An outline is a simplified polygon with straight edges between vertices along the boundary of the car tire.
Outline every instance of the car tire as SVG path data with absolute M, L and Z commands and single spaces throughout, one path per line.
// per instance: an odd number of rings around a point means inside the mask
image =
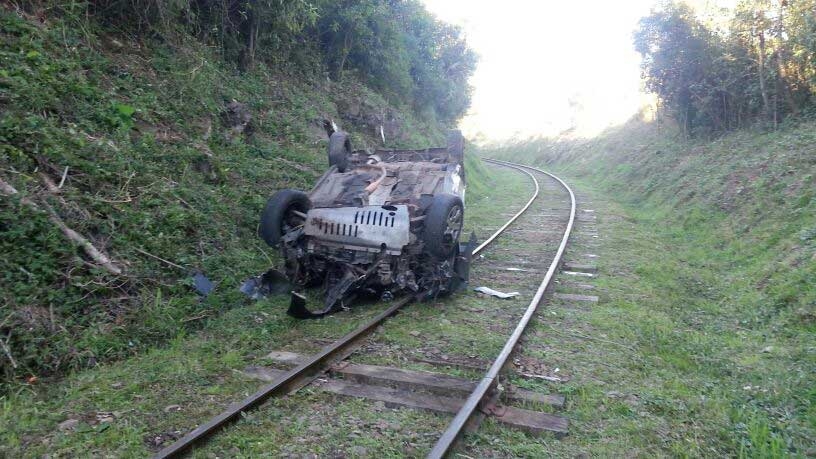
M 268 200 L 265 208 L 262 214 L 259 227 L 259 236 L 270 246 L 277 246 L 284 234 L 292 228 L 297 226 L 303 223 L 303 218 L 293 214 L 292 210 L 297 210 L 298 212 L 305 213 L 311 208 L 311 202 L 307 194 L 301 191 L 286 189 L 277 192 Z
M 424 228 L 424 239 L 426 251 L 439 258 L 448 258 L 457 246 L 463 225 L 464 207 L 461 199 L 457 196 L 450 194 L 436 194 L 425 215 Z
M 351 145 L 347 133 L 340 131 L 336 131 L 330 137 L 328 151 L 329 166 L 336 166 L 339 172 L 345 172 L 348 166 L 348 161 L 351 154 Z

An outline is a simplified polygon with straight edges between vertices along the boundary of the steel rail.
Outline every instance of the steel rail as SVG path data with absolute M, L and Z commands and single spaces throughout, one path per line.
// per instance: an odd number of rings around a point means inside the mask
M 539 172 L 556 180 L 569 193 L 571 204 L 569 221 L 565 230 L 556 254 L 534 296 L 518 324 L 496 359 L 478 385 L 465 402 L 427 457 L 431 459 L 443 458 L 452 449 L 465 427 L 488 395 L 491 388 L 497 383 L 499 374 L 511 355 L 521 336 L 536 310 L 546 290 L 549 286 L 561 261 L 574 224 L 576 209 L 576 202 L 574 194 L 570 187 L 558 177 L 548 172 L 528 166 L 496 160 L 484 159 L 489 162 L 502 165 L 521 167 Z
M 159 458 L 175 457 L 190 447 L 229 422 L 239 417 L 241 413 L 255 407 L 274 395 L 288 392 L 291 388 L 300 387 L 311 380 L 305 379 L 325 371 L 335 360 L 341 360 L 353 351 L 352 346 L 365 336 L 387 318 L 393 315 L 401 308 L 416 298 L 413 294 L 402 298 L 372 319 L 325 348 L 301 364 L 287 372 L 274 381 L 243 400 L 232 404 L 224 411 L 211 419 L 203 425 L 199 426 L 174 443 L 158 452 L 154 457 Z
M 505 166 L 515 169 L 528 175 L 531 179 L 535 187 L 535 191 L 524 207 L 520 210 L 486 240 L 473 250 L 473 255 L 477 255 L 479 253 L 489 245 L 525 212 L 539 195 L 540 189 L 539 184 L 535 177 L 529 172 L 521 167 L 511 164 L 502 164 Z
M 347 334 L 269 384 L 264 386 L 253 394 L 241 401 L 230 405 L 227 409 L 191 431 L 177 441 L 161 450 L 153 457 L 157 459 L 177 457 L 196 444 L 204 440 L 227 424 L 240 418 L 241 414 L 261 404 L 273 396 L 287 393 L 308 383 L 315 377 L 327 369 L 331 364 L 348 356 L 354 351 L 354 345 L 388 318 L 395 314 L 402 308 L 420 296 L 422 294 L 406 296 L 397 301 L 387 309 L 353 331 Z M 535 192 L 525 206 L 506 223 L 475 249 L 473 253 L 477 254 L 491 243 L 528 209 L 539 193 L 539 184 L 533 175 L 520 167 L 513 165 L 505 165 L 525 173 L 531 178 L 535 186 Z

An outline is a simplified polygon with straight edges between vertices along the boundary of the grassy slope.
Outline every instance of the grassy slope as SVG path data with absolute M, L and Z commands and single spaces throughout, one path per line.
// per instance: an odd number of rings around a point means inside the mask
M 320 125 L 323 118 L 332 118 L 354 135 L 356 147 L 373 144 L 372 115 L 395 117 L 401 133 L 389 145 L 423 146 L 444 140 L 437 127 L 426 126 L 403 108 L 389 106 L 382 97 L 352 80 L 336 85 L 320 75 L 282 73 L 261 66 L 246 75 L 220 64 L 219 57 L 197 42 L 171 45 L 112 36 L 77 18 L 24 18 L 0 9 L 0 177 L 33 199 L 50 202 L 69 226 L 91 239 L 125 269 L 124 276 L 112 276 L 88 264 L 79 250 L 69 245 L 43 214 L 21 206 L 17 199 L 0 198 L 0 326 L 20 367 L 14 372 L 2 354 L 4 378 L 52 374 L 134 354 L 200 326 L 202 318 L 215 316 L 246 302 L 234 288 L 245 278 L 266 269 L 277 256 L 254 235 L 258 216 L 267 196 L 280 188 L 308 188 L 325 168 L 325 143 Z M 226 103 L 233 99 L 249 105 L 254 135 L 229 138 L 222 117 Z M 201 302 L 190 287 L 189 273 L 151 258 L 137 248 L 206 275 L 218 286 L 209 298 Z M 59 182 L 65 167 L 69 168 L 61 198 L 45 194 L 40 172 Z
M 641 414 L 628 409 L 600 412 L 598 407 L 609 403 L 602 393 L 611 388 L 580 387 L 577 418 L 593 427 L 587 438 L 575 440 L 574 446 L 591 446 L 600 440 L 609 454 L 621 454 L 628 449 L 686 455 L 777 457 L 786 453 L 811 454 L 816 430 L 816 394 L 813 377 L 816 372 L 816 205 L 816 136 L 812 122 L 769 133 L 738 132 L 714 141 L 687 144 L 657 133 L 653 125 L 632 122 L 589 141 L 529 144 L 490 154 L 533 163 L 558 170 L 583 189 L 596 193 L 598 200 L 611 200 L 601 231 L 609 234 L 601 257 L 603 304 L 586 317 L 597 331 L 633 346 L 634 352 L 599 351 L 609 363 L 630 370 L 616 377 L 615 390 L 636 394 L 646 408 Z
M 270 364 L 264 356 L 271 350 L 288 350 L 305 354 L 317 352 L 322 345 L 349 332 L 387 306 L 380 303 L 360 304 L 350 310 L 316 321 L 295 320 L 285 315 L 289 297 L 280 295 L 232 308 L 219 315 L 202 319 L 205 325 L 197 332 L 177 334 L 167 345 L 146 350 L 128 359 L 102 364 L 45 384 L 24 387 L 0 399 L 0 456 L 35 457 L 48 453 L 59 456 L 91 456 L 144 457 L 220 411 L 258 389 L 263 384 L 239 373 L 249 365 Z M 391 410 L 363 401 L 327 395 L 307 388 L 290 397 L 276 399 L 247 415 L 238 425 L 215 437 L 198 456 L 274 455 L 347 454 L 354 447 L 368 448 L 371 453 L 392 457 L 429 449 L 448 418 L 414 410 Z M 530 194 L 530 184 L 512 171 L 488 171 L 470 157 L 469 180 L 466 225 L 484 239 L 481 225 L 499 226 L 504 219 L 499 212 L 519 205 L 516 196 Z M 473 335 L 463 336 L 434 318 L 440 318 L 440 305 L 432 303 L 413 304 L 381 333 L 392 332 L 389 343 L 411 349 L 431 344 L 408 333 L 418 329 L 428 333 L 441 327 L 450 333 L 458 353 L 472 352 Z M 355 433 L 369 429 L 389 430 L 376 439 Z M 58 425 L 69 418 L 79 421 L 75 429 L 60 431 Z M 458 294 L 454 304 L 473 305 L 472 295 Z M 479 351 L 485 358 L 498 351 L 500 342 Z M 454 307 L 447 314 L 452 319 L 469 314 Z M 316 298 L 320 292 L 310 292 L 311 298 Z M 177 405 L 178 411 L 165 407 Z
M 0 283 L 0 316 L 4 335 L 11 329 L 12 351 L 21 365 L 0 396 L 0 457 L 41 454 L 141 456 L 260 385 L 234 371 L 263 361 L 264 353 L 277 347 L 312 353 L 322 341 L 341 336 L 381 309 L 376 303 L 322 321 L 296 321 L 285 315 L 287 297 L 250 302 L 236 291 L 241 280 L 267 269 L 278 257 L 255 236 L 255 224 L 267 195 L 282 187 L 307 188 L 326 167 L 320 122 L 333 117 L 360 143 L 375 144 L 365 118 L 380 113 L 396 117 L 400 133 L 388 146 L 422 146 L 445 141 L 437 127 L 424 124 L 404 108 L 389 106 L 380 96 L 352 80 L 336 85 L 321 77 L 279 74 L 265 67 L 244 75 L 217 63 L 219 58 L 195 42 L 179 46 L 130 42 L 122 36 L 109 36 L 74 20 L 51 18 L 44 22 L 2 12 L 0 60 L 0 176 L 36 201 L 47 199 L 71 227 L 88 236 L 126 267 L 126 276 L 114 277 L 87 266 L 78 250 L 67 245 L 41 214 L 29 211 L 14 199 L 0 198 Z M 496 189 L 493 174 L 468 155 L 468 228 L 477 228 L 471 215 L 488 216 L 500 202 L 490 199 Z M 255 134 L 228 141 L 220 116 L 231 98 L 250 105 Z M 191 291 L 187 274 L 140 253 L 137 248 L 205 273 L 217 284 L 215 292 L 203 302 Z M 268 419 L 281 430 L 271 437 L 265 429 L 263 451 L 274 451 L 300 435 L 299 423 L 281 425 L 279 417 L 290 410 L 272 408 Z M 406 411 L 392 414 L 405 425 L 424 424 L 429 436 L 441 427 L 441 418 Z M 46 195 L 37 172 L 45 171 L 57 182 L 65 165 L 71 167 L 60 199 Z M 381 416 L 352 401 L 340 408 L 369 418 Z M 340 425 L 331 431 L 338 448 L 347 440 L 348 427 Z M 304 398 L 280 404 L 323 403 L 320 394 L 305 393 Z M 76 428 L 62 433 L 56 426 L 67 419 L 80 421 Z M 382 451 L 400 451 L 403 436 L 397 436 Z M 304 454 L 324 445 L 295 443 L 293 447 Z M 30 373 L 41 377 L 34 385 L 22 381 Z M 177 403 L 182 411 L 163 409 Z M 12 369 L 3 361 L 7 378 Z

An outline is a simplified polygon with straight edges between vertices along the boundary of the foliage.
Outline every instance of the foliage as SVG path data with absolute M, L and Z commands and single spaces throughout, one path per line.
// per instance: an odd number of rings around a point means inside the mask
M 411 75 L 415 83 L 414 96 L 414 106 L 421 111 L 426 108 L 433 108 L 442 121 L 454 120 L 461 116 L 467 109 L 470 103 L 470 88 L 468 81 L 476 66 L 476 55 L 469 48 L 460 28 L 439 21 L 423 13 L 423 8 L 417 1 L 407 1 L 398 4 L 396 14 L 401 24 L 411 32 L 406 38 L 411 59 Z
M 592 308 L 595 324 L 602 323 L 613 340 L 641 349 L 642 360 L 633 364 L 629 351 L 616 362 L 608 345 L 598 354 L 613 367 L 631 365 L 616 382 L 615 391 L 638 394 L 647 411 L 661 415 L 656 430 L 673 432 L 655 443 L 671 449 L 668 455 L 758 457 L 798 457 L 811 448 L 816 416 L 812 379 L 816 366 L 812 344 L 816 335 L 816 164 L 816 122 L 789 123 L 770 133 L 746 129 L 709 139 L 678 140 L 678 131 L 635 119 L 591 139 L 540 139 L 485 151 L 486 155 L 537 164 L 569 178 L 580 192 L 593 188 L 598 191 L 590 200 L 595 210 L 604 201 L 614 201 L 619 209 L 613 212 L 598 211 L 600 251 L 601 274 L 597 281 L 610 300 Z M 638 412 L 629 428 L 636 443 L 654 426 Z M 600 396 L 585 407 L 594 413 L 608 386 L 602 386 Z M 626 426 L 626 420 L 616 416 L 608 422 Z M 637 379 L 628 391 L 619 385 Z
M 85 12 L 108 27 L 146 35 L 157 34 L 170 41 L 178 40 L 178 34 L 190 34 L 208 43 L 217 45 L 226 60 L 239 63 L 245 69 L 253 65 L 258 50 L 267 61 L 282 63 L 295 58 L 304 50 L 299 41 L 307 26 L 314 24 L 318 14 L 316 8 L 304 0 L 174 0 L 170 1 L 152 0 L 93 0 L 88 3 Z M 55 7 L 67 14 L 82 14 L 82 4 L 71 4 L 57 3 Z M 35 8 L 39 2 L 32 2 Z
M 55 3 L 52 7 L 67 17 L 96 19 L 108 28 L 130 32 L 142 36 L 158 36 L 166 42 L 181 43 L 190 36 L 219 49 L 224 60 L 236 64 L 243 70 L 249 70 L 259 61 L 273 67 L 288 67 L 294 71 L 320 74 L 325 68 L 334 81 L 342 80 L 344 73 L 351 71 L 362 81 L 382 94 L 392 103 L 407 105 L 423 116 L 433 118 L 446 125 L 451 125 L 464 114 L 470 102 L 470 89 L 468 79 L 475 69 L 476 55 L 468 46 L 460 29 L 434 18 L 418 0 L 175 0 L 168 2 L 157 0 L 91 0 L 83 12 L 83 3 Z M 34 0 L 28 7 L 34 11 L 43 3 Z
M 725 30 L 718 30 L 704 23 L 686 3 L 667 2 L 642 19 L 634 35 L 635 48 L 643 56 L 642 69 L 647 88 L 655 93 L 668 114 L 678 121 L 687 136 L 725 131 L 750 125 L 755 121 L 775 127 L 787 116 L 798 116 L 813 109 L 812 96 L 816 88 L 814 56 L 816 43 L 816 0 L 806 0 L 794 2 L 767 0 L 743 0 L 736 8 Z
M 41 378 L 135 354 L 200 326 L 203 320 L 245 302 L 234 293 L 241 280 L 269 268 L 277 255 L 261 246 L 256 234 L 257 219 L 266 197 L 279 188 L 307 188 L 325 168 L 322 120 L 330 117 L 351 132 L 357 146 L 375 144 L 373 125 L 384 112 L 397 120 L 389 146 L 424 146 L 444 139 L 437 126 L 420 121 L 408 110 L 399 110 L 350 74 L 341 85 L 312 74 L 276 71 L 262 62 L 242 73 L 220 60 L 219 52 L 190 39 L 181 44 L 157 40 L 129 41 L 92 22 L 77 28 L 74 17 L 38 17 L 0 9 L 0 177 L 36 203 L 50 203 L 67 225 L 85 236 L 125 268 L 124 276 L 113 276 L 89 264 L 81 251 L 69 244 L 43 211 L 32 210 L 15 199 L 0 197 L 0 335 L 19 367 L 13 368 L 5 353 L 0 351 L 2 390 L 32 374 Z M 235 136 L 221 118 L 228 101 L 244 102 L 252 116 L 253 136 Z M 190 287 L 192 272 L 203 271 L 217 286 L 208 299 L 200 299 Z M 58 184 L 66 175 L 60 194 L 47 193 L 41 175 Z M 357 115 L 349 117 L 339 107 L 364 101 Z M 142 253 L 149 253 L 183 267 L 179 269 Z
M 467 81 L 475 68 L 476 56 L 468 47 L 459 28 L 439 21 L 427 13 L 423 6 L 416 0 L 393 2 L 378 0 L 346 0 L 342 1 L 327 1 L 320 9 L 324 12 L 318 24 L 318 30 L 328 65 L 334 78 L 340 79 L 347 66 L 365 75 L 363 79 L 393 99 L 411 104 L 421 113 L 429 109 L 444 123 L 450 123 L 463 115 L 470 102 L 470 89 Z
M 341 79 L 344 71 L 349 67 L 365 74 L 365 79 L 382 91 L 387 91 L 391 96 L 410 100 L 412 84 L 408 70 L 409 60 L 399 23 L 388 3 L 379 1 L 344 0 L 346 1 L 327 1 L 321 8 L 322 14 L 318 26 L 322 46 L 332 77 L 337 80 Z
M 671 112 L 686 128 L 694 120 L 697 106 L 694 102 L 695 88 L 704 84 L 705 75 L 711 64 L 708 60 L 711 54 L 709 49 L 710 33 L 695 17 L 690 7 L 680 3 L 667 11 L 654 12 L 650 17 L 641 20 L 639 29 L 635 32 L 635 48 L 642 56 L 647 89 L 656 93 Z

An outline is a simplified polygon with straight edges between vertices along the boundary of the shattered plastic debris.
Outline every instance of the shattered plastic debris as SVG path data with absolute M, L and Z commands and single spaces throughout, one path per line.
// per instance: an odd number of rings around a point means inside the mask
M 271 268 L 270 270 L 261 275 L 247 279 L 241 286 L 239 290 L 251 298 L 256 300 L 274 294 L 278 294 L 289 293 L 292 288 L 286 277 L 281 273 Z
M 595 277 L 595 275 L 591 273 L 580 272 L 572 271 L 565 271 L 567 270 L 561 272 L 566 275 L 569 275 L 581 277 Z
M 514 292 L 506 293 L 495 290 L 487 287 L 483 286 L 473 289 L 478 292 L 486 294 L 503 299 L 511 298 L 519 295 L 519 292 Z
M 203 296 L 207 296 L 214 288 L 213 284 L 204 274 L 200 273 L 196 273 L 192 278 L 193 282 L 193 286 L 197 293 Z
M 504 267 L 506 268 L 501 268 L 507 271 L 516 272 L 538 272 L 535 270 L 533 270 L 515 267 Z

